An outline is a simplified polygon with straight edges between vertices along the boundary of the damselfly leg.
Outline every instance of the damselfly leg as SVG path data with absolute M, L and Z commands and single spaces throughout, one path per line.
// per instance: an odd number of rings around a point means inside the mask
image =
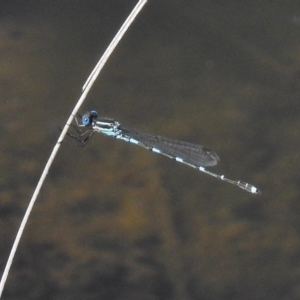
M 81 143 L 77 144 L 79 146 L 85 146 L 94 133 L 95 132 L 93 128 L 85 129 L 87 130 L 82 130 L 82 128 L 87 128 L 87 126 L 80 124 L 77 118 L 78 117 L 73 118 L 75 119 L 76 124 L 71 124 L 73 131 L 73 133 L 69 133 L 68 131 L 67 135 L 72 138 Z M 77 115 L 81 118 L 82 118 L 79 114 Z

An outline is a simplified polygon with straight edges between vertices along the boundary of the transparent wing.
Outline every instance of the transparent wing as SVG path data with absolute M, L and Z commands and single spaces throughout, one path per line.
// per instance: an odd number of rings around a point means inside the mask
M 137 130 L 125 128 L 121 127 L 122 133 L 125 137 L 125 139 L 130 142 L 128 139 L 128 137 L 137 141 L 139 143 L 135 143 L 146 148 L 151 149 L 155 148 L 162 154 L 169 156 L 174 159 L 178 158 L 183 160 L 185 162 L 197 166 L 203 166 L 203 167 L 216 165 L 220 159 L 218 155 L 213 151 L 203 146 L 179 140 L 153 135 Z

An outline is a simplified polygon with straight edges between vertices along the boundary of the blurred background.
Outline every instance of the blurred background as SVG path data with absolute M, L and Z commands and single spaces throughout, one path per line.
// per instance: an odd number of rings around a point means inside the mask
M 2 298 L 7 299 L 123 299 L 140 300 L 173 299 L 177 300 L 300 299 L 300 152 L 300 4 L 298 0 L 249 1 L 187 0 L 149 0 L 109 60 L 84 104 L 80 113 L 96 108 L 101 116 L 114 118 L 126 126 L 211 147 L 219 154 L 221 161 L 211 171 L 251 183 L 262 190 L 262 196 L 256 196 L 185 166 L 135 146 L 96 134 L 85 148 L 76 147 L 69 138 L 62 146 L 39 196 L 19 246 Z M 44 166 L 70 113 L 81 94 L 81 86 L 138 0 L 2 1 L 0 5 L 0 135 L 0 265 L 2 274 L 17 231 Z

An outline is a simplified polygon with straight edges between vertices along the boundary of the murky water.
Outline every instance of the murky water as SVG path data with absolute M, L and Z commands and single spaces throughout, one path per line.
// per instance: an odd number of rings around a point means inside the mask
M 300 17 L 300 4 L 296 1 L 153 1 L 149 1 L 108 62 L 83 106 L 82 111 L 96 109 L 101 115 L 115 118 L 124 125 L 212 147 L 222 159 L 213 171 L 249 182 L 261 188 L 263 195 L 255 197 L 234 187 L 210 178 L 189 168 L 118 141 L 97 135 L 85 148 L 75 147 L 69 140 L 64 144 L 55 162 L 32 214 L 8 279 L 3 298 L 26 299 L 299 299 L 298 274 L 300 251 L 299 224 L 299 173 Z M 1 265 L 3 269 L 16 232 L 39 177 L 59 134 L 58 128 L 63 125 L 80 95 L 83 83 L 136 2 L 115 0 L 99 1 L 28 1 L 2 2 L 0 14 L 0 114 L 2 121 L 0 145 L 0 213 Z

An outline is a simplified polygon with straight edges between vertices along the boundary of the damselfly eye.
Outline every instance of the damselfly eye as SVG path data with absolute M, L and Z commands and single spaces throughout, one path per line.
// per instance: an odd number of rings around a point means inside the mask
M 90 125 L 90 117 L 86 114 L 82 116 L 82 124 L 86 126 Z
M 94 119 L 95 117 L 96 119 L 98 115 L 97 111 L 93 110 L 91 111 L 90 112 L 90 117 Z

